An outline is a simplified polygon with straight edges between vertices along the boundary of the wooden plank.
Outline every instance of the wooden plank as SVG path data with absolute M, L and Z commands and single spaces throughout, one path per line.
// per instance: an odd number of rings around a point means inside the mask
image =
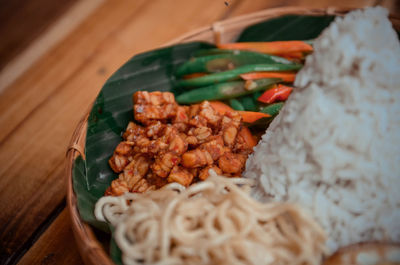
M 239 2 L 237 6 L 229 16 L 236 16 L 251 12 L 268 8 L 288 6 L 300 6 L 314 8 L 340 7 L 349 8 L 357 8 L 374 5 L 375 0 L 339 0 L 335 1 L 329 0 L 322 0 L 318 1 L 310 0 L 294 0 L 289 2 L 285 1 L 271 1 L 256 0 L 249 2 L 243 1 Z
M 20 0 L 8 1 L 2 0 L 0 3 L 1 7 L 0 12 L 0 36 L 2 36 L 2 40 L 0 43 L 0 70 L 19 53 L 23 50 L 61 15 L 79 0 L 61 0 L 57 1 L 49 0 Z
M 197 0 L 193 1 L 186 1 L 164 0 L 155 2 L 158 4 L 149 5 L 145 6 L 142 11 L 136 18 L 126 25 L 125 29 L 121 30 L 116 33 L 116 37 L 124 47 L 125 52 L 128 56 L 121 63 L 125 61 L 134 54 L 159 47 L 170 40 L 179 36 L 189 31 L 205 26 L 209 26 L 214 22 L 222 19 L 232 6 L 226 6 L 223 1 L 214 1 L 210 0 L 204 1 Z M 154 19 L 147 19 L 148 14 Z M 199 12 L 199 10 L 205 10 L 206 8 L 207 12 Z M 231 2 L 240 2 L 240 0 L 235 0 Z M 250 2 L 249 0 L 243 2 Z
M 0 243 L 0 263 L 13 260 L 17 258 L 19 252 L 24 250 L 24 244 L 30 240 L 36 231 L 47 219 L 58 204 L 62 201 L 65 196 L 65 176 L 63 175 L 64 163 L 57 161 L 58 165 L 54 168 L 48 173 L 40 178 L 34 176 L 37 165 L 29 164 L 27 166 L 30 170 L 24 176 L 23 181 L 19 181 L 15 184 L 9 183 L 9 179 L 5 182 L 1 184 L 2 192 L 6 193 L 8 197 L 1 196 L 1 205 L 2 213 L 0 221 L 1 226 Z M 31 173 L 32 180 L 28 177 Z M 6 189 L 13 189 L 8 191 L 3 191 Z
M 329 0 L 322 0 L 318 1 L 308 0 L 295 0 L 290 4 L 292 5 L 299 6 L 299 5 L 312 8 L 325 8 L 329 7 L 350 8 L 360 8 L 373 5 L 375 2 L 375 0 L 339 0 L 335 1 Z
M 0 187 L 0 208 L 2 213 L 0 217 L 0 260 L 16 253 L 26 241 L 60 201 L 64 194 L 64 188 L 63 165 L 67 142 L 77 121 L 88 105 L 96 92 L 93 93 L 91 98 L 84 97 L 81 105 L 77 103 L 73 109 L 64 108 L 62 116 L 69 117 L 64 124 L 57 122 L 58 116 L 51 115 L 53 109 L 58 107 L 53 104 L 50 108 L 43 108 L 41 112 L 34 116 L 34 112 L 29 113 L 29 118 L 17 128 L 8 122 L 1 126 L 2 130 L 8 128 L 14 131 L 1 146 L 0 154 L 1 166 L 0 173 L 2 180 Z M 1 117 L 7 119 L 18 117 L 26 117 L 26 112 L 46 105 L 41 103 L 47 98 L 50 103 L 52 99 L 51 93 L 61 86 L 68 76 L 79 70 L 83 63 L 91 62 L 86 56 L 82 56 L 87 50 L 81 51 L 82 48 L 96 49 L 89 40 L 97 40 L 96 44 L 105 39 L 123 22 L 118 17 L 128 18 L 136 12 L 140 6 L 127 9 L 115 4 L 110 7 L 116 7 L 114 15 L 108 15 L 111 8 L 102 9 L 89 19 L 67 42 L 63 42 L 52 54 L 47 56 L 33 69 L 25 75 L 22 82 L 17 82 L 12 88 L 15 94 L 11 93 L 15 98 L 7 103 L 7 95 L 1 97 L 2 104 L 6 104 L 6 108 L 13 108 L 14 103 L 20 107 L 10 111 L 2 112 Z M 90 79 L 94 75 L 101 77 L 100 84 L 91 88 L 95 92 L 106 77 L 102 74 L 96 75 L 97 69 L 85 77 Z M 62 100 L 62 105 L 75 95 L 71 94 Z M 78 90 L 85 91 L 84 87 L 92 87 L 90 82 Z M 115 25 L 112 23 L 121 21 Z M 75 53 L 69 49 L 75 49 Z M 27 106 L 21 103 L 25 101 Z M 51 135 L 45 135 L 52 131 Z M 69 75 L 64 74 L 69 71 Z M 22 134 L 26 135 L 21 138 Z
M 0 129 L 0 144 L 4 141 L 5 137 L 12 132 L 16 126 L 22 122 L 36 106 L 40 104 L 54 92 L 61 85 L 70 77 L 75 74 L 78 68 L 85 62 L 90 60 L 96 56 L 98 44 L 110 37 L 137 12 L 146 1 L 144 0 L 138 0 L 130 7 L 126 7 L 126 1 L 109 1 L 103 5 L 72 34 L 56 47 L 48 52 L 41 61 L 33 65 L 31 69 L 3 92 L 0 98 Z
M 72 232 L 70 218 L 66 207 L 47 230 L 41 236 L 33 247 L 29 249 L 29 250 L 18 263 L 19 265 L 42 264 L 74 264 L 78 265 L 83 263 L 78 251 Z
M 88 15 L 96 9 L 104 0 L 91 0 L 87 1 L 80 1 L 73 5 L 61 18 L 56 21 L 44 32 L 31 43 L 28 48 L 21 52 L 0 71 L 0 93 L 17 79 L 24 72 L 31 67 L 33 63 L 47 52 L 57 43 L 61 41 L 65 37 L 84 20 L 88 17 Z M 28 24 L 30 23 L 24 22 Z
M 377 3 L 378 4 L 388 9 L 391 14 L 392 14 L 398 18 L 400 18 L 400 1 L 396 0 L 378 0 Z

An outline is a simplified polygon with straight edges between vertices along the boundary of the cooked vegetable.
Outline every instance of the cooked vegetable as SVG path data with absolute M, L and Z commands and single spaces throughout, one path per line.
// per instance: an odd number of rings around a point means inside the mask
M 285 86 L 281 84 L 279 84 L 279 85 L 270 89 L 265 91 L 258 99 L 258 101 L 269 104 L 278 101 L 284 101 L 288 98 L 290 94 L 293 89 L 292 87 Z
M 304 57 L 304 53 L 302 52 L 292 52 L 288 53 L 280 54 L 281 57 L 282 55 L 282 57 L 287 59 L 288 60 L 299 59 L 303 59 Z
M 245 51 L 239 51 L 235 53 L 225 53 L 205 56 L 193 58 L 178 67 L 175 74 L 179 76 L 200 72 L 212 73 L 224 71 L 231 70 L 240 66 L 254 64 L 277 64 L 275 63 L 293 64 L 293 62 L 284 59 L 276 56 L 260 53 Z
M 230 106 L 235 110 L 243 110 L 241 111 L 245 110 L 244 106 L 236 99 L 230 99 L 229 102 Z
M 264 91 L 256 91 L 255 93 L 251 94 L 251 98 L 252 97 L 254 102 L 257 104 L 258 104 L 258 103 L 257 99 L 262 95 Z
M 250 123 L 251 123 L 259 119 L 264 118 L 271 117 L 271 115 L 267 113 L 256 112 L 248 111 L 236 111 L 242 116 L 243 122 Z M 231 107 L 224 103 L 220 101 L 209 101 L 210 104 L 214 109 L 216 111 L 221 115 L 225 115 L 227 113 L 225 112 L 235 111 Z
M 212 55 L 229 54 L 237 54 L 241 51 L 237 50 L 230 50 L 224 49 L 213 48 L 209 49 L 202 49 L 197 51 L 192 54 L 192 56 L 197 57 L 207 56 Z
M 190 79 L 199 77 L 207 75 L 207 73 L 197 72 L 193 73 L 191 73 L 183 76 L 182 78 L 185 79 Z
M 241 103 L 244 108 L 244 110 L 251 111 L 258 111 L 259 109 L 259 103 L 257 100 L 259 96 L 261 96 L 264 91 L 257 91 L 252 94 L 243 96 L 242 97 L 238 97 L 237 100 Z
M 243 122 L 250 123 L 252 123 L 262 118 L 267 118 L 271 117 L 271 115 L 264 113 L 259 112 L 245 111 L 238 111 L 241 116 L 242 116 L 243 120 Z
M 253 93 L 257 91 L 264 90 L 268 88 L 272 85 L 277 83 L 281 81 L 281 79 L 273 78 L 263 79 L 251 81 L 235 81 L 217 84 L 209 86 L 199 88 L 191 90 L 187 92 L 181 94 L 176 97 L 176 101 L 181 104 L 186 104 L 200 102 L 206 100 L 220 100 L 229 99 Z
M 212 55 L 231 54 L 237 55 L 237 54 L 245 52 L 248 53 L 261 54 L 265 54 L 259 52 L 253 51 L 235 50 L 221 49 L 215 48 L 213 49 L 208 49 L 200 50 L 194 53 L 193 56 L 195 57 L 199 57 Z M 274 55 L 268 54 L 267 55 L 277 63 L 289 64 L 293 64 L 293 62 L 282 57 Z
M 255 138 L 252 134 L 250 130 L 247 127 L 243 126 L 239 132 L 238 135 L 238 137 L 242 137 L 242 138 L 250 148 L 254 147 L 257 143 L 257 142 Z
M 278 42 L 238 43 L 224 44 L 217 46 L 221 49 L 209 49 L 196 52 L 193 58 L 180 66 L 176 72 L 176 76 L 183 78 L 175 82 L 175 87 L 194 87 L 195 89 L 182 93 L 176 97 L 177 103 L 188 104 L 208 100 L 213 107 L 218 113 L 223 115 L 228 111 L 237 110 L 240 114 L 244 122 L 253 127 L 257 126 L 264 129 L 279 112 L 283 105 L 283 102 L 272 104 L 277 101 L 286 101 L 292 90 L 292 86 L 274 85 L 282 82 L 293 83 L 297 72 L 302 66 L 301 61 L 305 54 L 312 51 L 312 45 L 302 41 L 276 41 Z M 219 100 L 228 100 L 227 104 Z
M 257 100 L 254 100 L 253 95 L 249 95 L 241 97 L 238 99 L 244 108 L 244 110 L 249 111 L 257 111 L 258 109 L 258 104 Z
M 289 53 L 300 52 L 310 52 L 313 50 L 312 46 L 302 41 L 276 41 L 272 42 L 243 42 L 235 43 L 219 44 L 217 48 L 223 49 L 236 50 L 249 50 L 264 53 L 276 55 L 280 54 L 280 55 Z
M 300 69 L 302 65 L 298 64 L 255 64 L 253 65 L 249 65 L 241 66 L 235 69 L 218 73 L 211 74 L 204 76 L 196 78 L 185 80 L 181 80 L 177 81 L 175 85 L 178 87 L 195 87 L 212 85 L 212 84 L 235 80 L 239 79 L 241 74 L 252 72 L 279 71 L 295 71 Z
M 283 106 L 284 104 L 283 102 L 279 102 L 277 103 L 271 104 L 261 109 L 260 112 L 266 113 L 272 116 L 273 116 L 277 115 Z
M 241 74 L 240 77 L 245 80 L 255 80 L 265 78 L 280 78 L 285 82 L 294 82 L 296 74 L 297 73 L 285 72 L 253 72 L 255 73 L 251 73 Z
M 220 101 L 210 101 L 210 105 L 220 114 L 223 115 L 228 111 L 233 111 L 233 109 L 231 107 L 224 103 Z

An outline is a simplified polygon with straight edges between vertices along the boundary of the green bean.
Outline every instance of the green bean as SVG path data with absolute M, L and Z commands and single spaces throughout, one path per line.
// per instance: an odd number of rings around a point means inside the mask
M 175 85 L 178 87 L 198 87 L 212 85 L 218 83 L 240 79 L 240 74 L 252 72 L 265 71 L 293 71 L 298 70 L 303 66 L 299 64 L 255 64 L 253 65 L 249 65 L 241 66 L 235 69 L 218 73 L 211 74 L 204 76 L 185 80 L 181 80 L 177 81 Z
M 236 99 L 233 98 L 229 100 L 229 103 L 231 107 L 235 110 L 244 111 L 245 109 L 241 103 Z
M 195 51 L 192 55 L 195 57 L 199 57 L 212 55 L 227 54 L 234 54 L 240 51 L 236 50 L 232 50 L 224 49 L 212 48 L 210 49 L 203 49 Z
M 265 91 L 258 91 L 250 95 L 246 95 L 238 98 L 237 99 L 242 105 L 246 111 L 258 111 L 259 109 L 259 103 L 257 100 L 257 98 Z
M 279 103 L 274 103 L 262 108 L 260 111 L 261 112 L 266 113 L 272 116 L 273 116 L 277 115 L 283 106 L 285 104 L 282 102 L 277 102 Z
M 253 99 L 252 95 L 248 95 L 240 98 L 239 100 L 243 106 L 246 111 L 256 111 L 257 109 L 257 105 L 255 101 Z
M 273 85 L 283 80 L 276 78 L 269 78 L 267 79 L 262 79 L 251 81 L 251 83 L 244 81 L 235 81 L 215 84 L 213 85 L 199 88 L 188 91 L 176 96 L 176 101 L 181 104 L 189 104 L 199 102 L 206 100 L 222 100 L 234 98 L 245 95 L 250 94 L 262 90 L 264 90 Z
M 205 56 L 193 58 L 178 67 L 175 74 L 178 76 L 201 72 L 212 73 L 230 70 L 238 67 L 239 66 L 254 64 L 295 64 L 290 61 L 283 58 L 271 55 L 253 52 L 243 51 L 238 51 L 235 53 L 225 53 Z

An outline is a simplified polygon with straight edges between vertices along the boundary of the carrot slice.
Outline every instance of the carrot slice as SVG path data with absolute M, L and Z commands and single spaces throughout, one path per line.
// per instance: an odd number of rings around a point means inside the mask
M 223 115 L 228 111 L 234 111 L 230 106 L 220 101 L 210 101 L 210 105 L 220 114 Z
M 243 126 L 242 127 L 240 131 L 239 131 L 238 135 L 241 136 L 249 147 L 252 148 L 257 144 L 257 142 L 255 138 L 247 127 Z
M 248 111 L 237 111 L 242 117 L 243 121 L 249 123 L 251 123 L 261 118 L 270 117 L 272 116 L 270 115 L 265 113 Z M 210 105 L 219 113 L 222 115 L 229 111 L 236 111 L 231 108 L 231 107 L 224 103 L 220 101 L 210 101 Z
M 189 74 L 183 76 L 182 78 L 186 80 L 186 79 L 190 79 L 200 77 L 207 75 L 207 73 L 198 72 Z
M 248 50 L 255 51 L 263 53 L 278 55 L 295 53 L 300 52 L 310 52 L 313 50 L 312 46 L 302 41 L 275 41 L 273 42 L 242 42 L 236 43 L 218 44 L 218 48 L 222 49 L 239 50 Z
M 245 80 L 254 80 L 266 78 L 280 78 L 285 82 L 294 82 L 296 74 L 297 73 L 292 73 L 274 72 L 251 72 L 253 73 L 248 73 L 240 75 L 241 78 Z
M 275 87 L 265 91 L 257 100 L 261 102 L 269 104 L 278 101 L 283 101 L 287 100 L 293 89 L 292 87 L 285 86 L 281 84 L 279 84 L 279 85 Z
M 245 111 L 238 111 L 242 117 L 243 121 L 247 123 L 252 123 L 262 118 L 266 118 L 271 117 L 271 115 L 264 113 L 259 112 Z
M 276 54 L 276 55 L 292 61 L 296 59 L 303 59 L 304 57 L 304 53 L 302 52 L 290 52 L 292 53 Z

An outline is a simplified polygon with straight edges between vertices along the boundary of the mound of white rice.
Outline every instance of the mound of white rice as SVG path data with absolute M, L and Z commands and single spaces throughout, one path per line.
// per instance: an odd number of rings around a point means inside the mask
M 295 84 L 298 88 L 293 93 L 256 148 L 254 153 L 247 161 L 245 177 L 256 179 L 259 185 L 254 191 L 254 196 L 263 201 L 273 200 L 295 202 L 309 210 L 326 231 L 329 237 L 328 246 L 331 252 L 342 246 L 363 241 L 376 240 L 387 240 L 400 241 L 400 45 L 396 34 L 387 18 L 387 11 L 382 8 L 370 8 L 352 12 L 343 18 L 337 18 L 321 35 L 315 42 L 314 53 L 307 58 L 305 66 L 297 76 Z

